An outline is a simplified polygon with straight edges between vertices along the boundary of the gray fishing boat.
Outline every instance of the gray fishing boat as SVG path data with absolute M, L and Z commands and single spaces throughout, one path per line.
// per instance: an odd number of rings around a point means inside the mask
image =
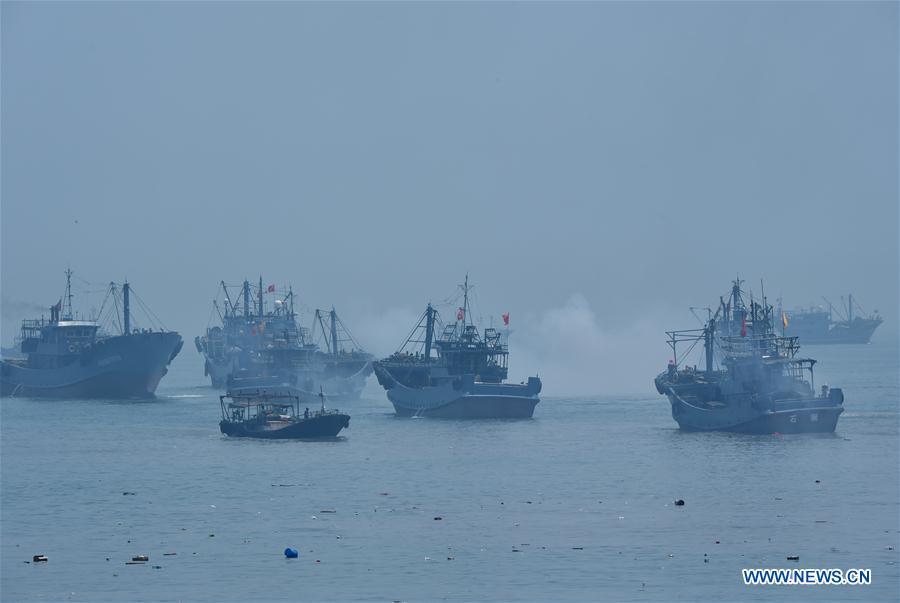
M 814 306 L 804 309 L 790 310 L 782 313 L 785 329 L 785 335 L 798 336 L 803 344 L 864 344 L 869 342 L 876 329 L 882 324 L 883 320 L 876 310 L 870 314 L 865 312 L 850 293 L 845 306 L 842 296 L 841 306 L 837 307 L 825 298 L 827 309 L 823 306 Z
M 205 334 L 194 339 L 196 348 L 205 358 L 205 373 L 215 388 L 258 387 L 289 387 L 302 391 L 305 398 L 316 398 L 318 390 L 325 389 L 333 399 L 355 399 L 359 397 L 372 370 L 372 356 L 363 350 L 333 309 L 327 312 L 316 310 L 312 329 L 299 326 L 294 306 L 294 294 L 291 288 L 281 292 L 274 284 L 264 288 L 261 277 L 254 293 L 251 283 L 244 281 L 236 297 L 225 283 L 221 282 L 222 306 L 217 299 L 212 302 L 222 324 L 209 327 Z M 320 329 L 326 350 L 317 343 L 314 336 Z M 266 303 L 265 295 L 273 295 L 270 305 Z
M 435 337 L 436 327 L 442 324 L 437 311 L 429 304 L 411 334 L 396 353 L 375 363 L 374 368 L 377 379 L 384 389 L 398 416 L 469 419 L 474 418 L 531 418 L 538 402 L 542 384 L 538 377 L 529 377 L 526 383 L 505 384 L 508 372 L 508 348 L 497 329 L 487 328 L 481 333 L 468 321 L 469 307 L 469 286 L 467 277 L 463 289 L 463 305 L 457 310 L 456 321 L 444 326 L 440 336 Z
M 729 431 L 755 434 L 833 432 L 843 409 L 843 391 L 824 385 L 816 391 L 813 370 L 816 360 L 799 356 L 798 337 L 778 336 L 773 320 L 774 312 L 763 296 L 760 303 L 751 299 L 747 305 L 740 280 L 735 280 L 727 303 L 722 297 L 715 314 L 711 313 L 703 328 L 666 332 L 673 355 L 666 370 L 655 378 L 657 392 L 668 397 L 673 418 L 684 431 Z M 703 368 L 686 364 L 685 359 L 702 341 L 705 363 Z
M 111 282 L 98 317 L 91 319 L 77 318 L 72 308 L 71 270 L 67 270 L 66 296 L 49 309 L 49 318 L 23 320 L 19 342 L 20 356 L 3 359 L 0 369 L 0 392 L 6 396 L 89 398 L 143 398 L 153 396 L 160 381 L 167 372 L 167 367 L 180 351 L 183 342 L 179 333 L 159 328 L 133 328 L 131 310 L 132 287 L 127 282 L 120 287 Z M 120 326 L 121 334 L 111 335 L 104 332 L 99 321 L 104 309 L 114 305 L 123 309 L 120 317 L 116 311 L 116 324 Z

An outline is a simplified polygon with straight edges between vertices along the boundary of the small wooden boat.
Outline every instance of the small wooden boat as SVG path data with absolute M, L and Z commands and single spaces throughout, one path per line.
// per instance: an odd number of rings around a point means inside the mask
M 320 392 L 321 408 L 311 412 L 307 407 L 302 413 L 300 407 L 300 391 L 283 387 L 270 389 L 246 388 L 235 389 L 220 397 L 222 416 L 220 423 L 220 429 L 223 434 L 234 437 L 248 437 L 266 439 L 312 439 L 336 437 L 343 428 L 349 427 L 350 416 L 335 410 L 326 410 L 324 392 Z

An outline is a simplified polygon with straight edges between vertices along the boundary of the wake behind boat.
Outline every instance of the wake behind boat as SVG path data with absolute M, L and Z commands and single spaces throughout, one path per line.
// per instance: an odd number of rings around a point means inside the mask
M 223 434 L 233 437 L 247 437 L 265 439 L 315 439 L 336 437 L 342 429 L 349 427 L 350 416 L 336 410 L 326 410 L 324 393 L 320 392 L 321 407 L 311 413 L 308 407 L 301 413 L 301 397 L 297 391 L 290 388 L 256 389 L 249 388 L 239 388 L 219 397 L 222 414 L 220 429 Z

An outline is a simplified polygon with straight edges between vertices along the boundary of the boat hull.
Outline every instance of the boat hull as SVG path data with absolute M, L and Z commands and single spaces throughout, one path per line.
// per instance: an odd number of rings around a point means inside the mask
M 313 439 L 334 438 L 345 428 L 349 427 L 350 416 L 343 414 L 331 414 L 297 421 L 283 426 L 274 426 L 253 421 L 238 422 L 220 421 L 220 431 L 224 434 L 231 437 L 245 437 L 261 439 Z
M 167 372 L 167 367 L 179 352 L 183 343 L 179 334 L 172 332 L 146 332 L 100 339 L 76 357 L 72 363 L 62 367 L 50 369 L 34 369 L 4 360 L 0 374 L 0 393 L 5 396 L 72 398 L 144 398 L 153 397 L 160 381 Z
M 789 324 L 785 331 L 785 335 L 799 337 L 801 343 L 817 345 L 830 344 L 867 344 L 882 321 L 878 319 L 867 319 L 857 318 L 851 324 L 843 323 L 832 325 L 825 324 L 815 325 Z
M 842 405 L 832 403 L 827 399 L 799 400 L 792 404 L 790 401 L 780 403 L 778 408 L 761 410 L 754 407 L 748 399 L 745 404 L 737 403 L 725 409 L 708 409 L 692 404 L 676 394 L 671 393 L 667 395 L 671 405 L 673 418 L 683 431 L 719 431 L 752 434 L 767 434 L 830 433 L 835 431 L 839 417 L 844 410 Z
M 455 419 L 490 419 L 501 418 L 505 419 L 526 418 L 532 418 L 535 407 L 539 401 L 537 397 L 516 396 L 463 395 L 439 406 L 427 408 L 419 406 L 409 405 L 409 401 L 396 399 L 388 392 L 388 398 L 392 403 L 397 416 L 406 417 L 425 417 Z
M 538 395 L 541 389 L 540 379 L 533 377 L 524 385 L 475 382 L 473 375 L 463 375 L 451 380 L 444 381 L 437 385 L 421 387 L 407 387 L 392 376 L 389 370 L 376 364 L 375 372 L 398 416 L 407 417 L 425 417 L 459 419 L 512 419 L 531 418 L 539 399 Z

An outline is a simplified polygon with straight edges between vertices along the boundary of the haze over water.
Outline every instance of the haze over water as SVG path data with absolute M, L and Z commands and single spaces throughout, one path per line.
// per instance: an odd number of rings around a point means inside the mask
M 0 597 L 5 601 L 244 600 L 899 600 L 900 596 L 898 245 L 898 3 L 265 3 L 0 3 L 0 7 L 0 342 L 11 346 L 22 319 L 38 317 L 61 298 L 66 266 L 75 269 L 75 308 L 89 314 L 109 281 L 128 281 L 164 324 L 182 333 L 186 344 L 151 402 L 0 399 Z M 219 280 L 293 284 L 305 327 L 313 309 L 335 306 L 360 342 L 378 357 L 394 352 L 429 300 L 453 313 L 455 289 L 467 272 L 474 284 L 473 317 L 485 327 L 510 312 L 510 381 L 540 373 L 545 389 L 532 421 L 397 420 L 373 378 L 363 399 L 343 406 L 353 418 L 339 442 L 229 441 L 218 432 L 219 393 L 208 387 L 192 339 L 216 321 L 211 305 Z M 833 436 L 760 436 L 681 433 L 651 381 L 668 360 L 664 330 L 693 327 L 739 274 L 753 291 L 790 308 L 853 296 L 886 319 L 869 346 L 802 347 L 817 362 L 817 382 L 844 388 L 846 409 Z M 744 587 L 741 567 L 872 568 L 869 587 Z M 124 565 L 137 553 L 152 556 L 145 566 Z M 287 545 L 301 550 L 298 561 L 282 558 Z M 24 563 L 40 552 L 48 564 Z

